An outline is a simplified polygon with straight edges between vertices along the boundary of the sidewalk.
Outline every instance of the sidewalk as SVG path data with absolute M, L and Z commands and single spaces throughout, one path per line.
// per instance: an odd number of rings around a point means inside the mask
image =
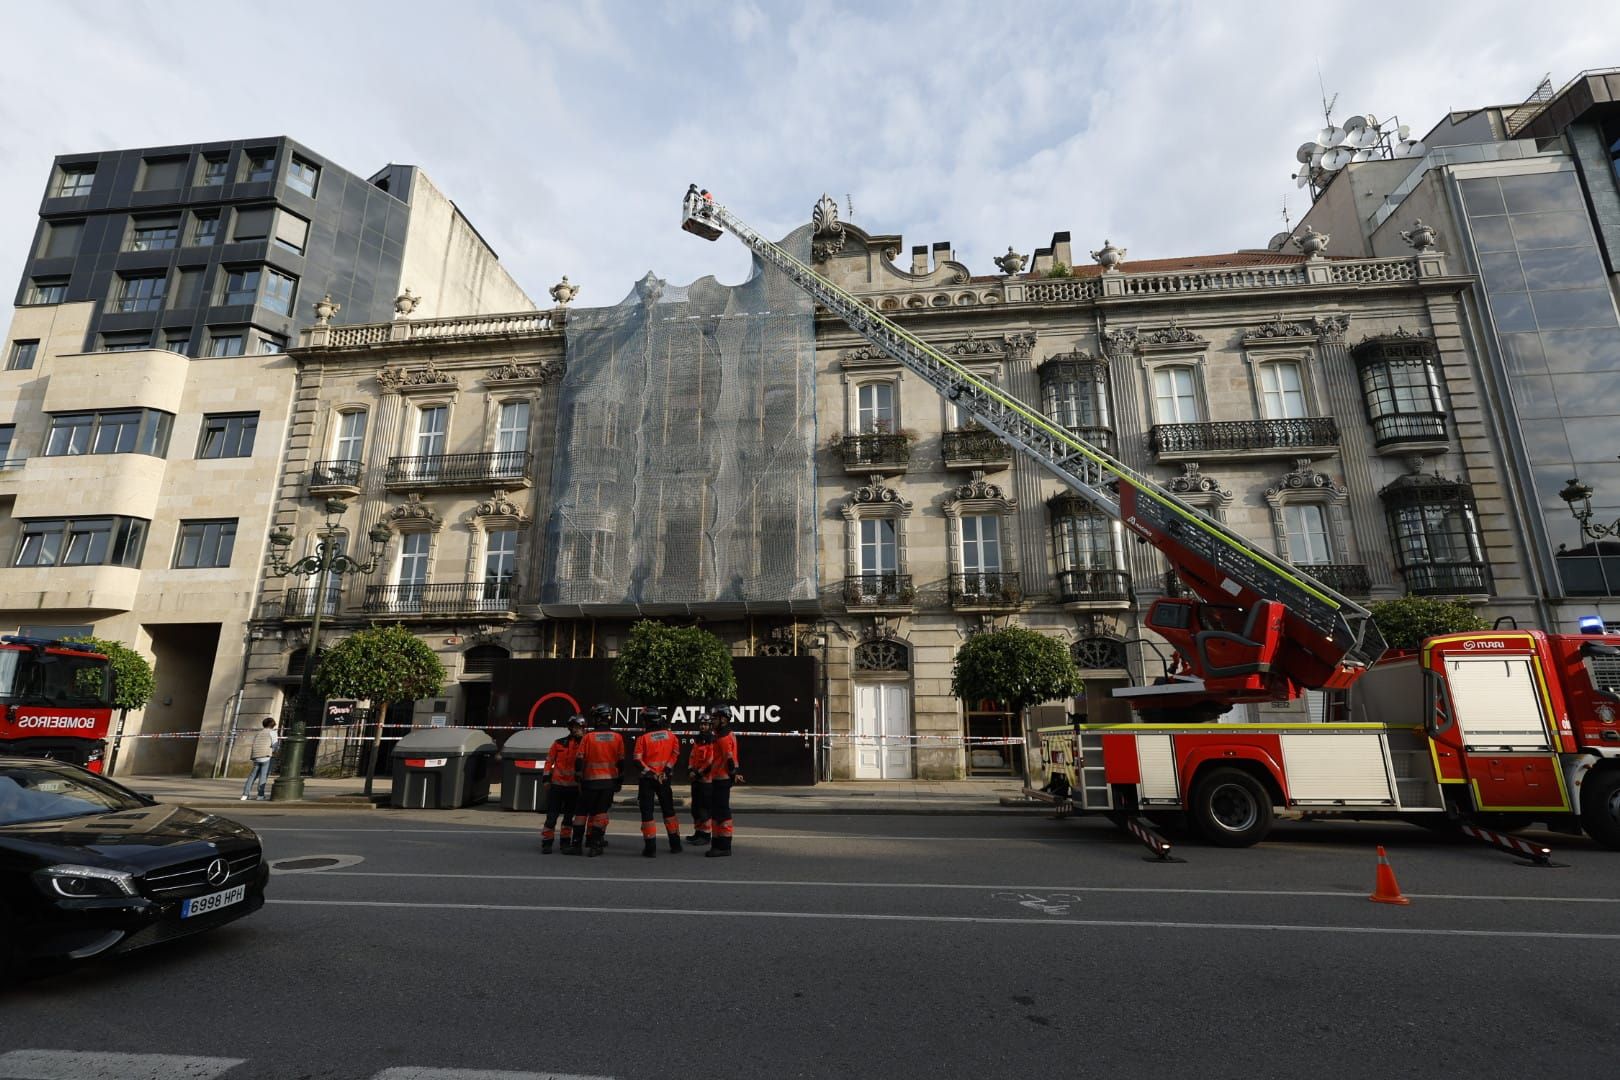
M 916 781 L 835 781 L 804 787 L 736 786 L 731 803 L 739 813 L 935 814 L 942 815 L 1050 812 L 1050 807 L 1002 807 L 1000 799 L 1020 795 L 1021 783 L 1016 780 L 984 780 Z M 241 780 L 161 776 L 118 776 L 116 781 L 161 801 L 214 810 L 264 808 L 273 805 L 278 810 L 367 811 L 386 808 L 391 783 L 385 776 L 375 779 L 372 800 L 363 798 L 363 779 L 306 779 L 303 801 L 286 803 L 241 802 Z M 499 785 L 481 808 L 499 811 Z M 634 787 L 628 787 L 617 802 L 634 805 Z M 677 801 L 684 806 L 684 788 L 677 785 Z

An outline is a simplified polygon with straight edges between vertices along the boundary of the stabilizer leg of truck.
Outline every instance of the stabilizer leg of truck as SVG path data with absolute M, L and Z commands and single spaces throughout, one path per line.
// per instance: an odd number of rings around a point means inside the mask
M 1546 868 L 1566 868 L 1567 864 L 1553 862 L 1551 849 L 1546 846 L 1505 833 L 1490 830 L 1466 821 L 1460 821 L 1458 825 L 1463 835 L 1523 860 L 1528 865 Z
M 1125 818 L 1123 823 L 1126 830 L 1146 847 L 1151 854 L 1144 857 L 1144 861 L 1160 863 L 1182 863 L 1186 861 L 1172 856 L 1172 844 L 1162 836 L 1147 822 L 1139 816 L 1132 815 Z

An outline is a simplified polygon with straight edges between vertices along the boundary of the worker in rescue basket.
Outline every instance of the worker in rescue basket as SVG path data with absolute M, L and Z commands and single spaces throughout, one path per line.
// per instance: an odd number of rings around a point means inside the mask
M 705 857 L 729 857 L 732 853 L 733 825 L 730 801 L 733 784 L 742 779 L 736 736 L 731 731 L 731 717 L 729 708 L 721 712 L 711 711 L 716 721 L 716 737 L 711 746 L 711 756 L 705 770 L 711 786 L 711 810 L 713 825 L 713 842 Z
M 575 830 L 573 852 L 577 853 L 583 836 L 585 854 L 590 857 L 600 856 L 603 851 L 613 797 L 618 788 L 621 764 L 625 756 L 625 744 L 621 734 L 610 730 L 613 714 L 612 705 L 598 704 L 590 709 L 591 731 L 585 735 L 576 757 L 576 767 L 581 779 L 579 807 L 575 815 Z
M 545 817 L 542 833 L 541 854 L 549 854 L 553 849 L 558 818 L 562 818 L 562 845 L 565 852 L 570 848 L 573 836 L 573 819 L 577 806 L 579 794 L 578 775 L 576 769 L 576 755 L 583 736 L 584 718 L 574 714 L 566 720 L 567 734 L 553 742 L 548 751 L 546 762 L 546 786 Z
M 719 706 L 711 709 L 698 721 L 698 728 L 689 752 L 688 767 L 691 785 L 690 794 L 694 833 L 686 839 L 695 846 L 708 845 L 711 841 L 711 787 L 706 774 L 706 769 L 711 758 L 714 739 L 712 716 L 728 711 Z
M 651 706 L 642 711 L 648 728 L 634 742 L 633 757 L 641 769 L 638 785 L 638 804 L 640 812 L 644 857 L 655 857 L 657 852 L 654 807 L 655 798 L 661 809 L 671 853 L 681 852 L 680 824 L 675 812 L 672 786 L 673 774 L 679 754 L 679 740 L 668 728 L 668 717 L 662 706 Z

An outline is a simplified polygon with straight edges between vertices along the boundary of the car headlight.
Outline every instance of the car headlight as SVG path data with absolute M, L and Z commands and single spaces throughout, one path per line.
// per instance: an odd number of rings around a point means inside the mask
M 132 874 L 96 867 L 76 865 L 56 865 L 36 871 L 34 877 L 40 888 L 48 894 L 69 898 L 105 898 L 137 895 Z

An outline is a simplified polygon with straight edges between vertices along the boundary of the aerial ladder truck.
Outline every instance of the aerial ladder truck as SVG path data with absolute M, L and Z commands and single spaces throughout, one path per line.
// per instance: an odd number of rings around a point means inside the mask
M 1377 666 L 1387 646 L 1367 609 L 1257 545 L 968 369 L 816 272 L 693 186 L 684 199 L 682 229 L 712 241 L 729 232 L 864 339 L 1163 555 L 1191 596 L 1156 599 L 1144 623 L 1171 648 L 1164 676 L 1149 684 L 1117 689 L 1141 722 L 1081 725 L 1047 732 L 1049 746 L 1066 746 L 1079 809 L 1106 813 L 1162 856 L 1169 849 L 1141 815 L 1182 814 L 1209 842 L 1247 847 L 1267 835 L 1278 807 L 1297 812 L 1458 820 L 1498 847 L 1545 862 L 1545 850 L 1472 823 L 1502 824 L 1525 816 L 1587 831 L 1606 846 L 1620 848 L 1620 639 L 1521 631 L 1431 639 L 1422 651 L 1381 669 L 1355 710 L 1341 706 L 1330 723 L 1210 723 L 1238 704 L 1291 701 L 1307 691 L 1347 691 Z

